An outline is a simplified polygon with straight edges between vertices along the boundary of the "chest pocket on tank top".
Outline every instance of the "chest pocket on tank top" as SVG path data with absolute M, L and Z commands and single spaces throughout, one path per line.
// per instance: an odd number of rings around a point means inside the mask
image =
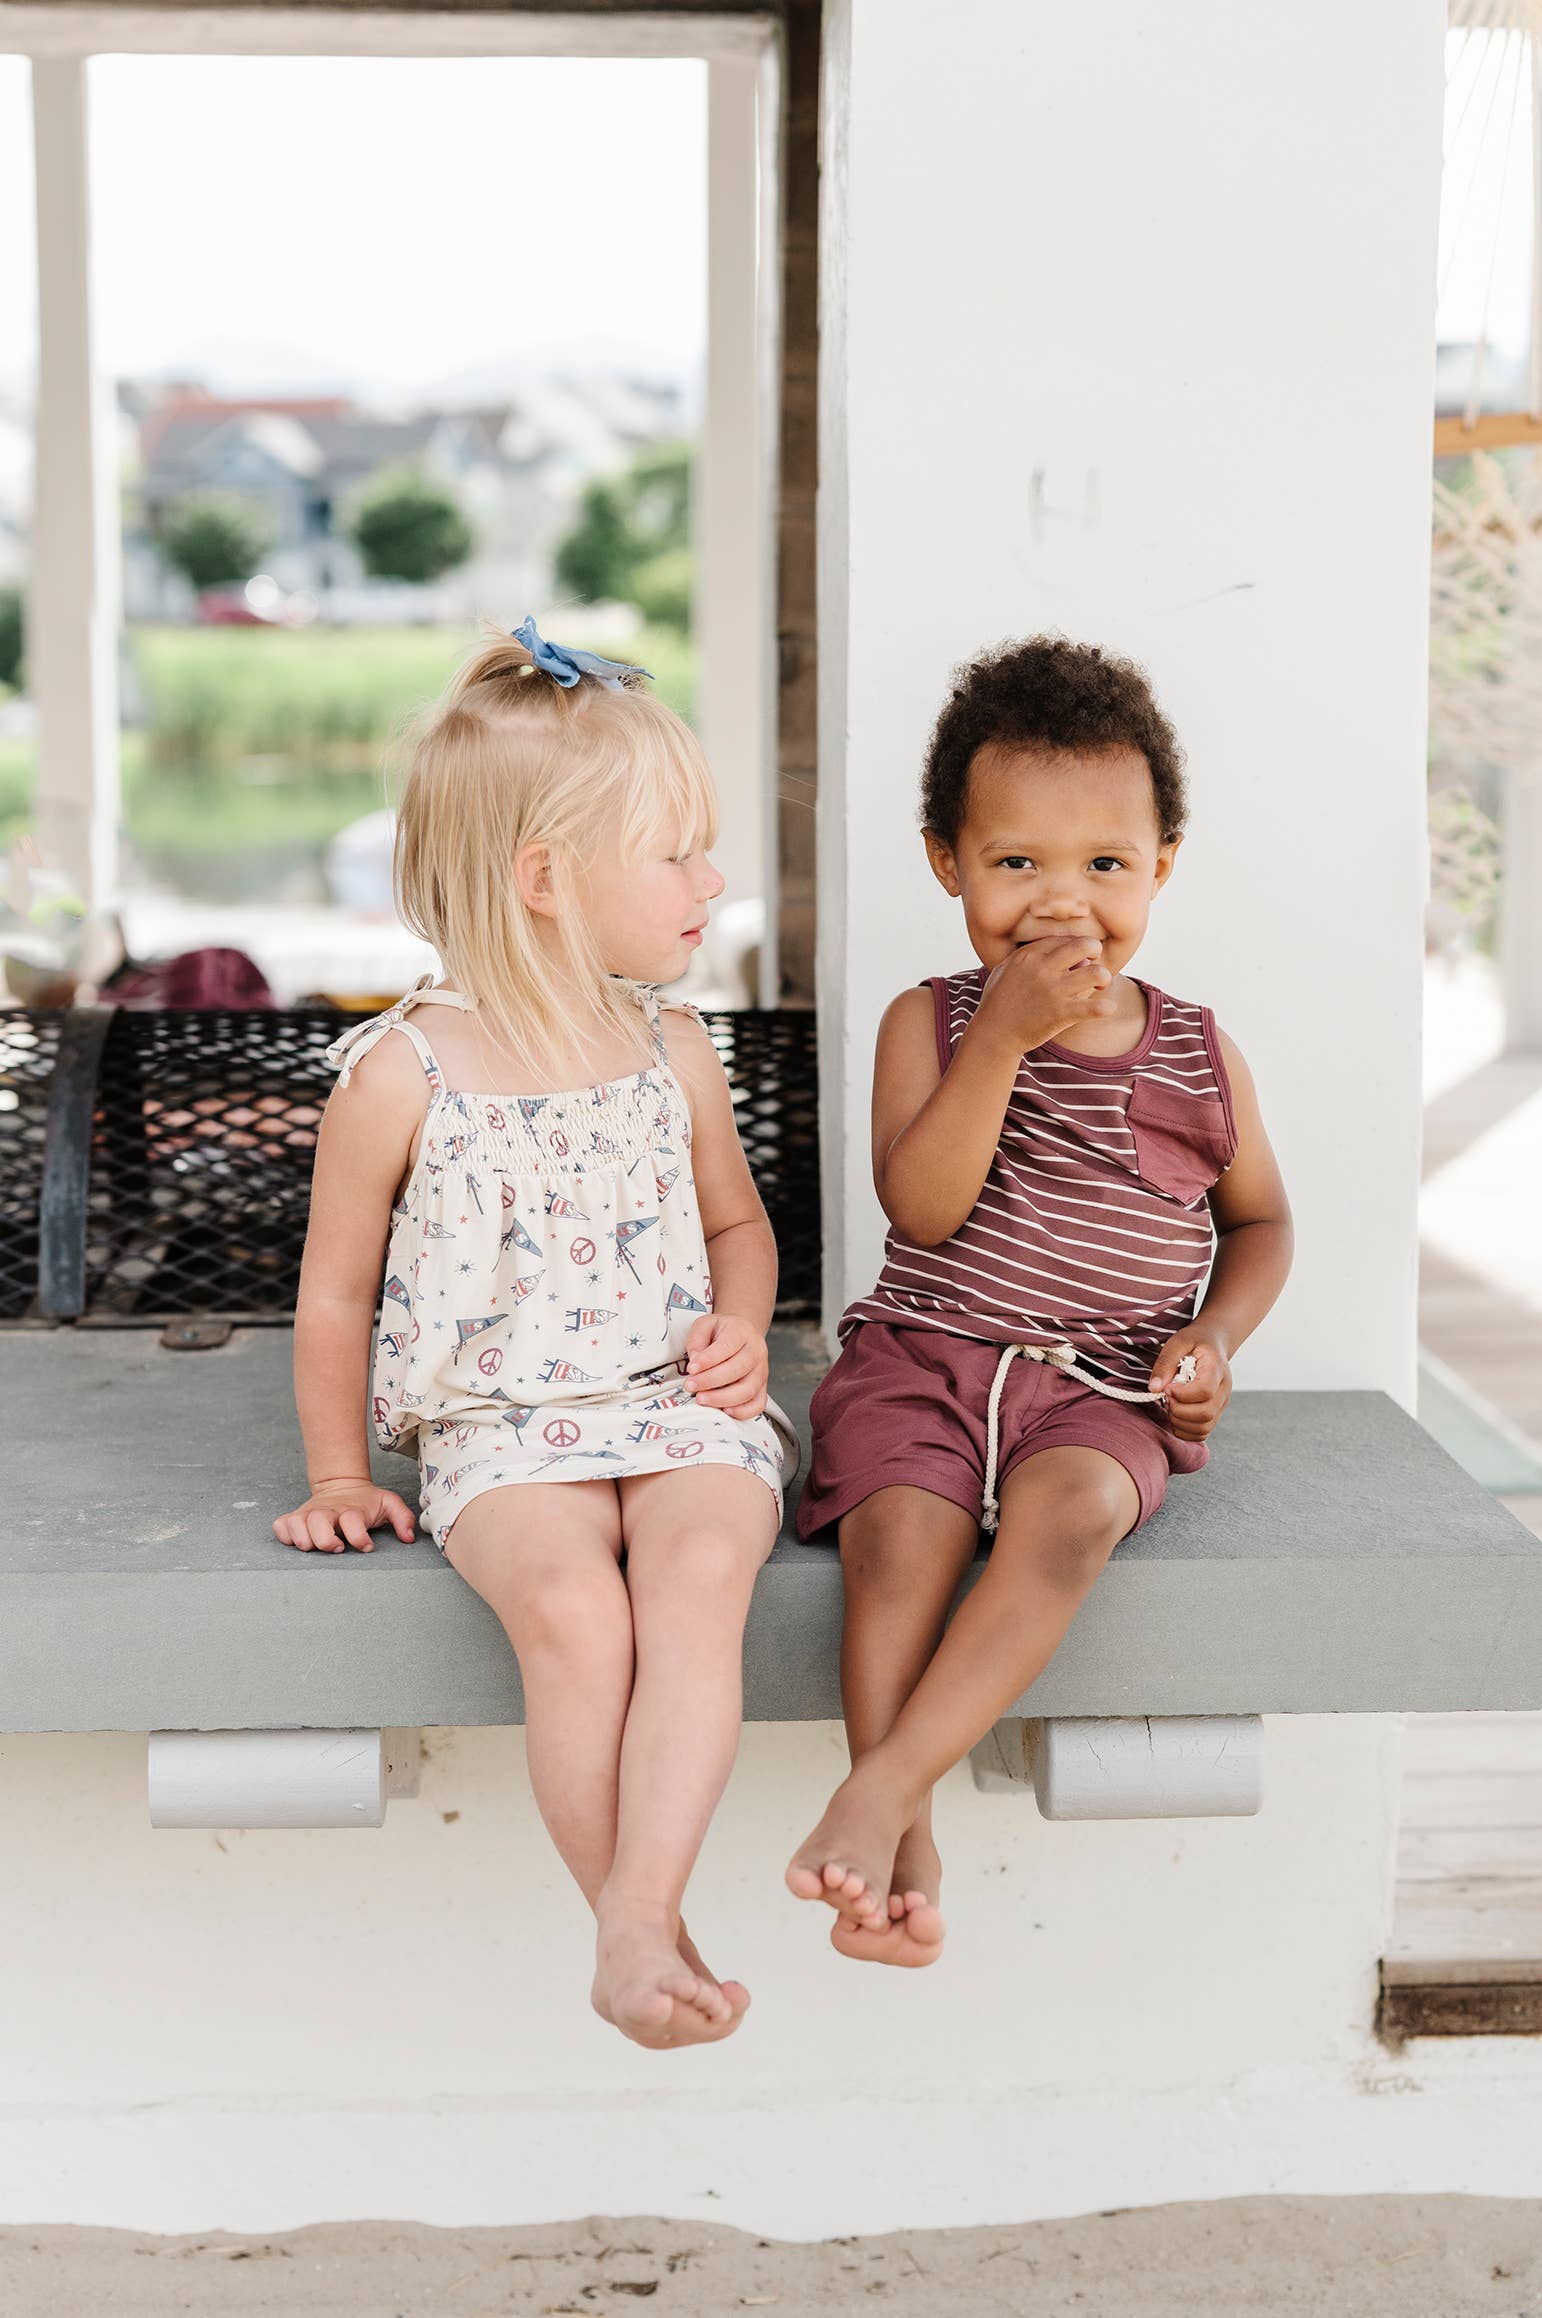
M 1223 1104 L 1213 1096 L 1188 1095 L 1139 1075 L 1134 1080 L 1126 1118 L 1136 1148 L 1138 1171 L 1143 1181 L 1189 1207 L 1214 1185 L 1236 1155 Z

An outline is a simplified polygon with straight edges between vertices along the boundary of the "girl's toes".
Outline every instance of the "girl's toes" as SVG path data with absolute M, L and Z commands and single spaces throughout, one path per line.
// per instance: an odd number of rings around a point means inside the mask
M 903 1917 L 906 1911 L 906 1899 L 898 1893 L 890 1893 L 888 1905 L 888 1912 L 891 1919 L 897 1920 Z

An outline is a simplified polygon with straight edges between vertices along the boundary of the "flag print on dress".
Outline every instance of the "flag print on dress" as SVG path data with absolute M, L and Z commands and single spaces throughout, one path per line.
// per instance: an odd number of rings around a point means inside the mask
M 543 1252 L 515 1215 L 511 1220 L 501 1236 L 500 1245 L 505 1252 L 512 1248 L 518 1248 L 521 1252 L 539 1258 Z
M 417 1160 L 396 1203 L 385 1266 L 386 1296 L 370 1386 L 370 1413 L 379 1444 L 420 1454 L 424 1526 L 441 1547 L 459 1511 L 484 1491 L 537 1479 L 564 1481 L 724 1466 L 754 1474 L 779 1495 L 777 1435 L 768 1417 L 742 1422 L 698 1403 L 682 1382 L 690 1326 L 711 1308 L 708 1263 L 691 1177 L 688 1099 L 668 1063 L 653 993 L 641 993 L 654 1044 L 654 1064 L 631 1077 L 557 1093 L 481 1095 L 447 1088 L 418 1025 L 438 1004 L 466 1006 L 457 993 L 419 989 L 386 1015 L 350 1030 L 331 1052 L 346 1070 L 392 1029 L 418 1047 L 431 1091 Z
M 676 1427 L 645 1418 L 640 1420 L 628 1430 L 627 1439 L 633 1443 L 656 1442 L 677 1437 Z M 670 1404 L 652 1402 L 651 1407 L 662 1407 Z
M 589 1468 L 598 1468 L 608 1465 L 620 1464 L 626 1461 L 619 1451 L 603 1448 L 553 1452 L 541 1459 L 531 1470 L 537 1474 L 557 1466 L 577 1463 Z
M 659 1220 L 656 1216 L 624 1220 L 615 1227 L 614 1236 L 617 1254 L 626 1265 L 629 1272 L 634 1280 L 641 1282 L 641 1276 L 629 1252 L 631 1243 L 648 1230 L 656 1228 Z
M 506 1313 L 457 1320 L 456 1325 L 458 1348 L 463 1348 L 466 1343 L 490 1329 L 499 1326 L 509 1317 Z

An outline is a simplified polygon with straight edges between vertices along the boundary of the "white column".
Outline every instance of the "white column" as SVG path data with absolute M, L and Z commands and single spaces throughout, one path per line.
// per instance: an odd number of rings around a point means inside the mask
M 724 904 L 759 896 L 765 901 L 767 930 L 753 1002 L 773 1004 L 776 986 L 774 860 L 775 749 L 773 484 L 776 444 L 773 380 L 775 267 L 765 263 L 767 230 L 775 228 L 762 154 L 763 126 L 775 85 L 775 58 L 716 59 L 708 64 L 708 317 L 705 403 L 695 482 L 696 583 L 694 617 L 701 672 L 697 722 L 719 789 L 723 819 L 715 858 L 728 883 Z
M 1433 252 L 1439 191 L 1442 12 L 1439 0 L 1314 1 L 1240 18 L 1226 0 L 1088 0 L 1075 10 L 1024 10 L 1009 0 L 957 0 L 944 42 L 923 0 L 834 0 L 828 14 L 822 258 L 820 960 L 826 1052 L 826 1215 L 847 1240 L 830 1303 L 870 1286 L 882 1242 L 868 1159 L 870 1065 L 878 1016 L 899 989 L 973 962 L 958 911 L 929 877 L 915 823 L 918 767 L 953 664 L 1004 637 L 1057 629 L 1143 662 L 1190 758 L 1192 828 L 1134 969 L 1182 998 L 1208 1001 L 1250 1062 L 1296 1208 L 1299 1249 L 1287 1295 L 1238 1364 L 1244 1386 L 1413 1388 L 1417 1193 Z M 1395 129 L 1366 169 L 1365 123 L 1389 70 L 1398 88 Z M 925 168 L 916 167 L 916 97 L 926 90 Z
M 1512 769 L 1506 776 L 1503 835 L 1503 873 L 1500 894 L 1501 963 L 1506 1050 L 1518 1053 L 1542 1053 L 1542 764 L 1534 764 L 1525 774 Z
M 28 674 L 39 717 L 37 827 L 45 858 L 68 872 L 87 901 L 110 897 L 116 884 L 119 810 L 118 716 L 116 670 L 119 559 L 117 469 L 110 383 L 98 373 L 94 349 L 85 58 L 48 58 L 33 61 L 39 321 L 35 483 L 27 632 Z

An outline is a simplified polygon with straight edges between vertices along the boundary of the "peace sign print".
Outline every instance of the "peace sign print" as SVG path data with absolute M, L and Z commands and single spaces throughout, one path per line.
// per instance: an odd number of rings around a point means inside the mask
M 483 1352 L 478 1359 L 478 1368 L 484 1375 L 493 1376 L 498 1373 L 502 1365 L 503 1355 L 501 1350 L 494 1348 Z
M 595 1241 L 586 1237 L 574 1238 L 570 1246 L 570 1255 L 573 1261 L 580 1264 L 587 1264 L 593 1261 L 596 1251 Z
M 695 1458 L 701 1454 L 704 1445 L 700 1439 L 675 1440 L 666 1446 L 666 1455 L 673 1459 L 681 1460 Z
M 547 1424 L 543 1430 L 543 1439 L 550 1445 L 557 1448 L 571 1448 L 579 1438 L 580 1428 L 572 1419 L 558 1419 Z

